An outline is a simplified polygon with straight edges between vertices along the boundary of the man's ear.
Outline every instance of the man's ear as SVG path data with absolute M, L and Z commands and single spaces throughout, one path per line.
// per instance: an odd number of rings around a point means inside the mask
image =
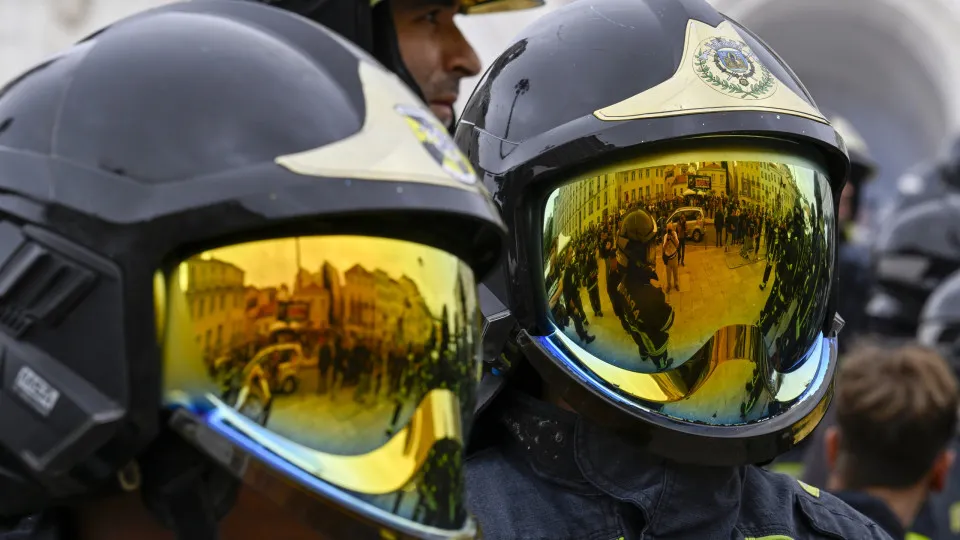
M 939 454 L 934 462 L 931 472 L 930 483 L 929 489 L 933 492 L 942 492 L 946 487 L 955 457 L 955 452 L 952 450 L 945 450 Z
M 839 454 L 840 439 L 841 435 L 839 429 L 835 426 L 829 426 L 826 431 L 824 439 L 824 451 L 828 468 L 832 471 L 836 465 L 837 458 Z

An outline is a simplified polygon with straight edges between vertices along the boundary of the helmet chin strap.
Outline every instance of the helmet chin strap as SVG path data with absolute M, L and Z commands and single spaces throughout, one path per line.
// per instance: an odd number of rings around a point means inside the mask
M 373 56 L 390 69 L 413 91 L 422 102 L 426 103 L 425 95 L 407 68 L 402 58 L 391 7 L 389 0 L 379 2 L 372 10 L 374 34 L 373 39 Z
M 426 105 L 427 101 L 421 88 L 412 75 L 403 60 L 389 1 L 381 1 L 372 9 L 373 26 L 375 30 L 373 52 L 374 57 L 394 72 L 409 89 Z M 445 127 L 451 136 L 455 135 L 456 121 L 456 114 L 454 110 L 453 119 Z
M 166 429 L 138 460 L 142 475 L 141 496 L 144 504 L 162 525 L 174 532 L 178 540 L 217 540 L 219 536 L 219 522 L 233 509 L 241 482 L 230 473 L 220 467 L 174 432 Z

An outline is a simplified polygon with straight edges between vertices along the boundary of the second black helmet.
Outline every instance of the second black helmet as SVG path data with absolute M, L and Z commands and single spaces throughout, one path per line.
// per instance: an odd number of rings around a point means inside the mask
M 830 399 L 836 352 L 835 292 L 837 235 L 836 204 L 850 167 L 843 143 L 794 74 L 777 55 L 751 33 L 701 0 L 601 0 L 573 3 L 548 14 L 525 29 L 487 71 L 465 109 L 455 137 L 491 191 L 513 235 L 502 271 L 484 283 L 517 322 L 515 340 L 553 395 L 590 419 L 638 435 L 652 451 L 678 461 L 718 464 L 755 463 L 773 458 L 804 438 L 821 418 Z M 682 264 L 677 285 L 665 288 L 668 268 L 655 256 L 651 272 L 631 272 L 621 266 L 602 240 L 618 232 L 631 243 L 650 233 L 637 227 L 643 214 L 679 224 Z M 566 243 L 585 255 L 558 269 L 552 266 L 554 247 Z M 574 324 L 566 325 L 551 307 L 557 294 Z M 588 278 L 595 264 L 601 265 L 598 288 Z M 501 309 L 490 324 L 505 320 Z M 559 275 L 564 284 L 550 294 Z M 501 374 L 506 363 L 493 362 Z

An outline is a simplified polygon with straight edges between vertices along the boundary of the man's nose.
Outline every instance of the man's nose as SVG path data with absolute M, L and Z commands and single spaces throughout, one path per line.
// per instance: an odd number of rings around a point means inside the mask
M 464 77 L 474 76 L 480 73 L 482 67 L 478 56 L 473 48 L 456 25 L 454 23 L 446 39 L 444 59 L 445 63 L 444 67 L 446 72 L 456 72 L 460 74 Z

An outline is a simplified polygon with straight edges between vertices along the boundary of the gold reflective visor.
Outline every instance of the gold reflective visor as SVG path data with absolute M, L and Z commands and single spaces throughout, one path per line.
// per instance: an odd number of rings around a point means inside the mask
M 246 417 L 214 396 L 208 394 L 208 398 L 216 407 L 225 422 L 265 448 L 310 474 L 338 486 L 358 493 L 387 494 L 398 491 L 413 480 L 416 473 L 422 469 L 432 450 L 441 439 L 463 444 L 463 435 L 460 419 L 459 398 L 447 389 L 434 389 L 429 392 L 415 411 L 408 424 L 384 445 L 369 452 L 357 455 L 342 455 L 320 452 L 293 442 L 255 424 L 251 424 Z
M 164 280 L 156 295 L 161 308 L 165 404 L 205 412 L 261 448 L 263 461 L 279 460 L 305 475 L 337 487 L 359 499 L 401 517 L 433 528 L 459 529 L 466 519 L 462 498 L 463 423 L 469 423 L 479 371 L 476 285 L 471 270 L 456 257 L 431 247 L 395 240 L 365 237 L 332 236 L 274 239 L 213 249 L 185 260 Z
M 737 424 L 769 417 L 781 404 L 797 399 L 812 385 L 818 371 L 819 351 L 833 264 L 835 221 L 830 185 L 820 166 L 810 160 L 774 152 L 733 148 L 645 157 L 600 168 L 556 189 L 549 198 L 544 213 L 544 276 L 550 314 L 558 330 L 556 338 L 578 366 L 597 381 L 639 405 L 679 419 L 715 425 Z

